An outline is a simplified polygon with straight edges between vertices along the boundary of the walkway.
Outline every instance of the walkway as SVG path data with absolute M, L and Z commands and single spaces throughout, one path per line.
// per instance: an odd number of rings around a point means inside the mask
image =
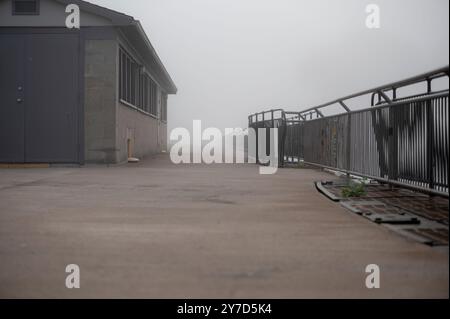
M 172 165 L 166 157 L 156 157 L 140 164 L 113 167 L 95 166 L 84 168 L 21 169 L 0 170 L 0 297 L 56 297 L 60 298 L 125 297 L 160 298 L 305 298 L 319 297 L 355 298 L 428 297 L 449 298 L 448 247 L 431 247 L 410 241 L 387 229 L 350 212 L 318 192 L 312 182 L 329 178 L 329 174 L 314 169 L 283 169 L 273 176 L 260 176 L 256 165 Z M 65 289 L 65 266 L 74 263 L 81 267 L 81 290 Z M 377 263 L 381 269 L 381 289 L 371 291 L 365 287 L 365 266 Z

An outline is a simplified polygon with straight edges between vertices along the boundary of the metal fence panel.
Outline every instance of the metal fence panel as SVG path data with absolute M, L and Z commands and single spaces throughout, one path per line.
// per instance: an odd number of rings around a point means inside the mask
M 395 104 L 378 106 L 358 111 L 309 120 L 287 120 L 283 114 L 282 118 L 257 122 L 250 121 L 250 128 L 265 128 L 276 127 L 280 129 L 279 136 L 281 166 L 286 162 L 296 162 L 301 161 L 346 172 L 394 183 L 412 186 L 423 189 L 429 189 L 448 194 L 448 167 L 449 147 L 448 114 L 448 93 L 437 96 L 422 97 L 399 102 Z

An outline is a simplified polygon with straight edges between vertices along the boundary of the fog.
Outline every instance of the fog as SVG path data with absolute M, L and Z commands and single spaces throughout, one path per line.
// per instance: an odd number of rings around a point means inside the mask
M 277 107 L 297 111 L 356 92 L 441 67 L 449 64 L 449 0 L 307 0 L 102 0 L 91 0 L 91 2 L 131 15 L 140 21 L 179 90 L 178 95 L 169 97 L 169 129 L 180 127 L 191 128 L 193 119 L 201 119 L 204 127 L 246 127 L 248 114 Z M 367 14 L 364 8 L 371 3 L 379 4 L 381 12 L 381 29 L 368 29 L 365 24 Z

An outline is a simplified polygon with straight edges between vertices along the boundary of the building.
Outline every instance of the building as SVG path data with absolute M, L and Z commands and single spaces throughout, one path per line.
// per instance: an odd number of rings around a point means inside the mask
M 177 88 L 165 68 L 139 22 L 132 17 L 83 1 L 71 0 L 0 0 L 0 163 L 125 163 L 129 157 L 142 157 L 163 151 L 167 148 L 167 96 L 177 92 Z M 65 10 L 69 4 L 76 4 L 80 10 L 81 29 L 66 27 L 66 19 L 73 12 Z

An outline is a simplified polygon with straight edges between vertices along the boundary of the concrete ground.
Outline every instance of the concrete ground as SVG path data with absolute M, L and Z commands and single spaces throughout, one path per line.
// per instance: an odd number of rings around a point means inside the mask
M 0 297 L 7 298 L 209 298 L 417 298 L 449 298 L 449 248 L 433 248 L 410 241 L 346 210 L 317 192 L 312 181 L 330 178 L 327 173 L 309 169 L 283 169 L 273 176 L 260 176 L 256 165 L 171 165 L 167 158 L 159 156 L 139 164 L 114 167 L 95 166 L 83 168 L 19 169 L 0 169 Z M 65 266 L 77 263 L 81 269 L 81 289 L 71 291 L 65 287 Z M 365 286 L 365 267 L 369 264 L 379 264 L 381 271 L 381 288 L 369 290 Z

